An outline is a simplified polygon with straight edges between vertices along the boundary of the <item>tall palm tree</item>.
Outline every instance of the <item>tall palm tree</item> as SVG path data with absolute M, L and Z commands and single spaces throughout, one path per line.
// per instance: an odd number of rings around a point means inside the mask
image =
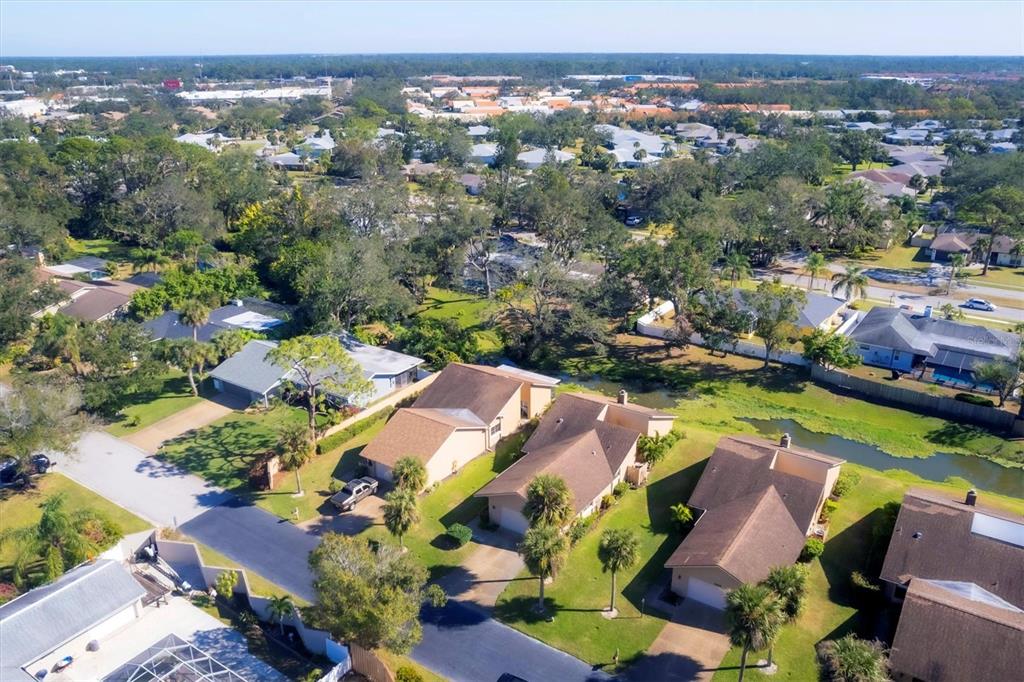
M 283 426 L 278 433 L 277 450 L 280 463 L 285 469 L 294 471 L 296 482 L 296 496 L 300 497 L 304 494 L 301 483 L 300 468 L 312 458 L 313 450 L 306 424 L 291 423 Z
M 200 301 L 192 299 L 184 302 L 179 311 L 179 316 L 182 322 L 187 325 L 192 327 L 193 333 L 193 340 L 197 341 L 198 328 L 208 322 L 210 311 L 210 307 Z
M 250 334 L 247 330 L 235 329 L 231 329 L 218 332 L 213 336 L 212 341 L 219 359 L 226 359 L 241 351 L 246 344 Z
M 809 291 L 813 289 L 815 280 L 821 277 L 827 270 L 827 262 L 823 254 L 816 252 L 812 252 L 808 257 L 804 266 L 804 270 L 807 274 L 809 279 L 808 286 Z
M 409 456 L 398 459 L 392 469 L 392 478 L 394 479 L 396 487 L 409 490 L 417 495 L 426 485 L 428 477 L 424 464 L 419 459 Z
M 966 258 L 964 254 L 956 253 L 949 256 L 949 273 L 945 294 L 950 294 L 953 282 L 957 274 L 966 264 Z
M 831 292 L 834 296 L 837 292 L 842 291 L 846 300 L 851 302 L 867 296 L 868 286 L 868 278 L 863 268 L 851 265 L 846 267 L 844 273 L 837 273 L 832 276 L 832 285 Z
M 267 605 L 267 609 L 272 622 L 275 621 L 279 624 L 282 636 L 284 633 L 284 620 L 292 615 L 295 611 L 295 607 L 294 603 L 289 595 L 276 595 L 270 597 Z
M 537 607 L 538 611 L 544 611 L 544 596 L 545 580 L 549 577 L 553 577 L 564 565 L 568 551 L 568 541 L 559 528 L 551 525 L 536 525 L 527 530 L 523 540 L 518 547 L 518 551 L 529 571 L 539 578 L 539 595 Z
M 747 256 L 738 251 L 733 251 L 725 257 L 722 270 L 722 274 L 727 276 L 732 286 L 735 287 L 738 282 L 750 277 L 752 273 L 750 262 Z
M 560 476 L 549 474 L 540 474 L 532 480 L 527 489 L 524 513 L 529 520 L 531 526 L 548 525 L 559 528 L 566 524 L 573 515 L 572 494 L 564 480 Z
M 784 620 L 782 601 L 770 588 L 762 585 L 744 584 L 728 592 L 726 599 L 726 617 L 729 629 L 730 642 L 735 646 L 742 647 L 739 682 L 743 680 L 749 650 L 762 650 L 770 646 L 775 639 Z
M 629 529 L 607 529 L 602 533 L 598 549 L 598 556 L 604 571 L 611 573 L 611 595 L 609 611 L 615 612 L 616 586 L 616 577 L 617 571 L 629 568 L 635 564 L 638 558 L 639 550 L 639 542 L 634 532 Z
M 774 593 L 782 599 L 784 613 L 788 620 L 793 621 L 802 610 L 806 594 L 807 572 L 805 565 L 788 565 L 771 568 L 768 576 L 764 579 L 763 584 L 770 588 Z
M 383 508 L 384 524 L 390 533 L 398 538 L 401 547 L 404 551 L 404 535 L 420 520 L 420 516 L 416 494 L 412 490 L 398 488 L 387 494 Z

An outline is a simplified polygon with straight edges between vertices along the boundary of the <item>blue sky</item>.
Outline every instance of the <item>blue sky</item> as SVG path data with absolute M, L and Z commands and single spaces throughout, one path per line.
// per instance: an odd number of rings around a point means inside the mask
M 735 2 L 526 2 L 485 1 L 459 2 L 214 1 L 200 0 L 114 2 L 29 0 L 0 0 L 0 56 L 110 56 L 301 53 L 542 52 L 623 52 L 944 55 L 1024 55 L 1024 0 L 983 1 Z

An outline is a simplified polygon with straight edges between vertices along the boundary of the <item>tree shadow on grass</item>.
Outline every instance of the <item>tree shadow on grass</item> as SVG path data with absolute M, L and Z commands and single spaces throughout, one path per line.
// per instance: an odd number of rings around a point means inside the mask
M 925 433 L 925 438 L 930 442 L 941 446 L 962 448 L 968 445 L 973 440 L 986 436 L 990 433 L 982 427 L 952 422 L 947 422 L 942 426 Z
M 882 509 L 876 509 L 840 532 L 828 538 L 820 562 L 829 585 L 828 594 L 829 600 L 837 605 L 859 608 L 864 605 L 865 594 L 851 583 L 851 573 L 857 571 L 867 576 L 877 576 L 886 550 L 885 542 L 879 541 L 880 547 L 873 546 L 873 528 L 885 517 Z
M 168 442 L 159 452 L 160 458 L 199 475 L 214 484 L 229 489 L 246 486 L 249 470 L 254 463 L 276 444 L 276 433 L 251 422 L 230 421 L 225 423 L 212 425 L 183 435 Z

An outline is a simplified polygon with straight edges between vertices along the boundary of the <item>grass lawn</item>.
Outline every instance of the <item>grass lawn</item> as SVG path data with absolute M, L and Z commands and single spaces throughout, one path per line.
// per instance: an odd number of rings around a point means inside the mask
M 405 667 L 411 668 L 417 672 L 424 682 L 446 682 L 444 678 L 417 663 L 408 657 L 395 654 L 383 649 L 374 652 L 394 674 L 399 669 Z
M 380 418 L 368 429 L 332 451 L 316 456 L 299 470 L 304 496 L 297 498 L 293 496 L 295 491 L 294 474 L 290 472 L 276 490 L 251 493 L 257 505 L 283 518 L 295 519 L 294 510 L 299 509 L 298 521 L 304 521 L 332 511 L 324 508 L 330 496 L 329 486 L 333 477 L 345 481 L 357 467 L 359 452 L 383 427 L 387 420 Z M 386 410 L 381 416 L 387 415 Z
M 64 476 L 54 472 L 38 478 L 36 488 L 24 491 L 6 489 L 0 493 L 0 531 L 9 532 L 36 525 L 41 517 L 40 503 L 57 494 L 64 494 L 66 498 L 66 509 L 71 513 L 86 509 L 100 513 L 118 524 L 125 535 L 151 528 L 148 523 L 120 507 Z M 17 553 L 17 547 L 11 542 L 0 544 L 0 579 L 7 579 L 9 568 Z
M 182 536 L 181 541 L 190 542 L 196 545 L 205 564 L 209 566 L 228 568 L 244 568 L 249 585 L 252 590 L 256 595 L 266 597 L 291 594 L 286 590 L 278 586 L 249 569 L 244 567 L 217 551 L 187 536 Z M 309 606 L 308 602 L 295 595 L 290 595 L 297 606 Z
M 106 426 L 107 432 L 119 437 L 138 431 L 201 401 L 200 397 L 193 396 L 187 377 L 184 373 L 174 370 L 165 374 L 157 391 L 150 395 L 138 396 L 136 402 L 121 409 L 118 415 L 118 420 Z
M 424 301 L 420 306 L 418 314 L 425 317 L 456 320 L 461 327 L 475 331 L 481 351 L 485 353 L 499 350 L 501 345 L 496 332 L 488 327 L 488 321 L 497 304 L 482 297 L 473 294 L 434 287 L 429 287 Z
M 474 498 L 473 494 L 511 464 L 528 435 L 524 430 L 520 432 L 501 441 L 494 452 L 485 454 L 471 461 L 456 474 L 442 481 L 438 487 L 420 498 L 421 521 L 404 539 L 406 547 L 430 572 L 430 578 L 434 580 L 461 563 L 476 547 L 472 542 L 453 550 L 444 534 L 448 526 L 456 522 L 467 524 L 478 517 L 485 504 L 483 498 Z M 397 541 L 381 526 L 372 526 L 362 533 L 366 537 L 392 543 Z
M 902 270 L 927 270 L 931 264 L 923 255 L 923 248 L 906 245 L 897 245 L 887 249 L 879 249 L 868 255 L 850 261 L 864 267 L 873 268 L 882 268 Z
M 970 284 L 996 287 L 1014 290 L 1024 290 L 1024 267 L 1012 268 L 1014 267 L 990 266 L 987 274 L 982 277 L 980 269 L 968 271 L 964 281 Z
M 269 411 L 229 415 L 201 429 L 184 435 L 165 444 L 157 454 L 159 458 L 169 461 L 223 488 L 245 494 L 247 486 L 248 471 L 260 456 L 275 446 L 278 436 L 278 429 L 286 423 L 301 423 L 307 418 L 303 410 L 282 405 L 278 405 Z

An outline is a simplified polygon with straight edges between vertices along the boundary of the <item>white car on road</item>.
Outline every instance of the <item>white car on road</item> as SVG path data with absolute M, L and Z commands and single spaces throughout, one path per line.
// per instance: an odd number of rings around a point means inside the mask
M 962 305 L 966 308 L 991 312 L 996 310 L 996 307 L 990 302 L 984 299 L 978 298 L 968 298 Z

